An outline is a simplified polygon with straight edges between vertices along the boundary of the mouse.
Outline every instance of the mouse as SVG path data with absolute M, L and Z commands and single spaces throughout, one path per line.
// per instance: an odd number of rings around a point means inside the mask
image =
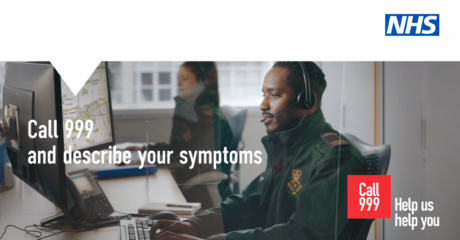
M 167 211 L 161 211 L 155 215 L 150 217 L 151 220 L 166 220 L 181 221 L 179 217 L 175 214 L 173 212 Z

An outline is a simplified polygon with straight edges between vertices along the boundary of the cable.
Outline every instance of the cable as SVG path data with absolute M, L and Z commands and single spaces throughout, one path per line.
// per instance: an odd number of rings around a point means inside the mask
M 68 231 L 62 231 L 48 235 L 47 236 L 38 238 L 37 240 L 39 240 L 53 236 L 59 234 L 67 232 L 83 232 L 92 230 L 94 229 L 84 229 L 84 230 Z
M 40 223 L 41 224 L 45 221 L 52 218 L 57 216 L 63 212 L 62 211 L 58 212 L 58 213 L 54 215 L 41 220 Z
M 7 225 L 4 230 L 0 238 L 1 240 L 6 233 L 8 227 L 13 227 L 19 230 L 23 231 L 27 234 L 40 240 L 48 237 L 67 232 L 82 232 L 104 227 L 111 226 L 115 224 L 118 224 L 120 220 L 125 219 L 131 219 L 131 214 L 127 214 L 115 211 L 116 212 L 125 215 L 106 217 L 98 217 L 94 219 L 89 219 L 85 222 L 80 221 L 76 220 L 68 223 L 69 225 L 75 223 L 80 227 L 86 229 L 70 231 L 72 230 L 60 230 L 62 227 L 62 225 L 55 223 L 49 223 L 44 225 L 43 222 L 59 215 L 63 212 L 62 211 L 54 215 L 41 220 L 39 225 L 35 224 L 29 225 L 23 229 L 18 227 L 14 225 Z M 43 237 L 43 232 L 53 232 L 53 233 Z M 39 230 L 28 230 L 28 228 L 35 228 Z M 59 230 L 59 232 L 54 232 L 52 231 Z
M 39 236 L 38 236 L 37 240 L 39 240 L 53 236 L 59 234 L 69 232 L 83 232 L 92 230 L 103 227 L 110 226 L 109 224 L 103 225 L 97 227 L 93 227 L 87 226 L 82 225 L 80 221 L 75 220 L 75 221 L 70 222 L 69 224 L 76 223 L 78 223 L 79 227 L 82 227 L 87 229 L 77 230 L 61 230 L 58 232 L 53 233 L 43 237 Z M 46 228 L 46 226 L 43 226 L 34 224 L 33 227 L 36 227 L 37 229 Z M 49 229 L 44 230 L 50 232 L 55 230 L 58 228 L 55 228 L 51 230 Z M 122 216 L 118 216 L 116 217 L 120 217 Z M 29 226 L 27 227 L 31 227 L 33 226 Z M 113 222 L 110 223 L 114 223 L 114 220 Z M 46 219 L 42 220 L 43 221 Z M 125 217 L 124 215 L 123 217 Z
M 27 234 L 34 237 L 38 238 L 42 236 L 42 233 L 39 231 L 33 230 L 29 231 L 25 229 L 22 229 L 14 225 L 7 225 L 4 230 L 4 231 L 0 237 L 0 239 L 2 239 L 6 232 L 8 227 L 13 227 L 19 230 L 23 231 Z
M 306 113 L 304 115 L 297 126 L 301 126 L 300 125 L 303 121 L 307 115 L 310 109 L 307 109 Z
M 18 227 L 14 225 L 7 225 L 4 230 L 4 231 L 0 237 L 1 240 L 6 233 L 8 227 L 13 227 L 19 230 L 23 231 L 27 234 L 34 237 L 38 238 L 42 236 L 43 234 L 41 231 L 46 231 L 41 229 L 34 224 L 35 225 L 31 225 L 27 226 L 23 229 Z M 41 223 L 46 220 L 56 216 L 62 213 L 62 211 L 50 217 L 44 219 L 39 223 Z M 29 230 L 26 228 L 31 228 L 29 227 L 34 227 L 40 230 L 40 231 L 36 230 Z M 48 229 L 47 231 L 53 231 Z
M 45 221 L 50 219 L 54 217 L 56 217 L 62 213 L 62 211 L 60 211 L 60 212 L 52 216 L 41 220 L 39 225 L 34 224 L 29 227 L 31 227 L 32 226 L 42 231 L 52 231 L 58 229 L 59 229 L 63 226 L 56 223 L 49 223 L 46 225 L 43 224 Z M 49 228 L 48 225 L 55 225 L 54 229 L 47 229 L 45 228 Z M 42 230 L 42 228 L 45 229 L 47 230 Z M 27 228 L 26 226 L 25 230 Z

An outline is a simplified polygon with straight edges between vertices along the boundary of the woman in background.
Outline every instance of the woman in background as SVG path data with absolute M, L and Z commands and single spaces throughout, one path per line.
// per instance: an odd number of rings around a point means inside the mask
M 233 136 L 230 126 L 225 116 L 219 106 L 218 81 L 217 68 L 215 62 L 186 62 L 181 65 L 178 77 L 178 95 L 174 99 L 176 104 L 174 110 L 173 125 L 169 143 L 160 143 L 147 146 L 149 150 L 173 150 L 176 156 L 172 156 L 171 162 L 179 161 L 179 151 L 204 151 L 208 150 L 213 151 L 223 151 L 225 146 L 229 152 Z M 199 184 L 186 186 L 197 182 L 189 180 L 193 179 L 200 181 L 199 175 L 209 172 L 214 171 L 213 164 L 209 164 L 210 158 L 207 164 L 195 164 L 193 169 L 189 169 L 190 163 L 177 168 L 175 168 L 175 179 L 181 187 L 183 194 L 188 202 L 201 202 L 203 209 L 214 207 L 212 203 L 212 196 L 209 196 L 208 188 L 213 185 Z M 222 181 L 218 184 L 218 188 L 222 201 L 232 193 L 230 187 L 230 173 L 231 165 L 223 163 L 219 165 L 217 170 L 227 175 L 227 179 Z M 130 146 L 130 150 L 141 150 Z

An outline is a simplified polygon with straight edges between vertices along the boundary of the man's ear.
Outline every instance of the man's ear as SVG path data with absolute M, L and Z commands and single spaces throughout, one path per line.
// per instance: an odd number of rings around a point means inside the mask
M 316 91 L 312 90 L 311 92 L 312 94 L 311 96 L 312 108 L 316 106 L 319 108 L 319 103 L 317 106 L 318 101 L 317 103 L 317 96 Z

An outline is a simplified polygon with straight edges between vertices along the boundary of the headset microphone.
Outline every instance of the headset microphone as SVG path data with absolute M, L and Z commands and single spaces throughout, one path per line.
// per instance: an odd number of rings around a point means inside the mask
M 282 112 L 287 109 L 297 104 L 297 102 L 294 103 L 283 109 L 273 114 L 270 114 L 269 112 L 269 117 L 263 119 L 259 122 L 263 122 L 269 118 L 274 118 L 275 116 L 276 115 L 281 112 Z

